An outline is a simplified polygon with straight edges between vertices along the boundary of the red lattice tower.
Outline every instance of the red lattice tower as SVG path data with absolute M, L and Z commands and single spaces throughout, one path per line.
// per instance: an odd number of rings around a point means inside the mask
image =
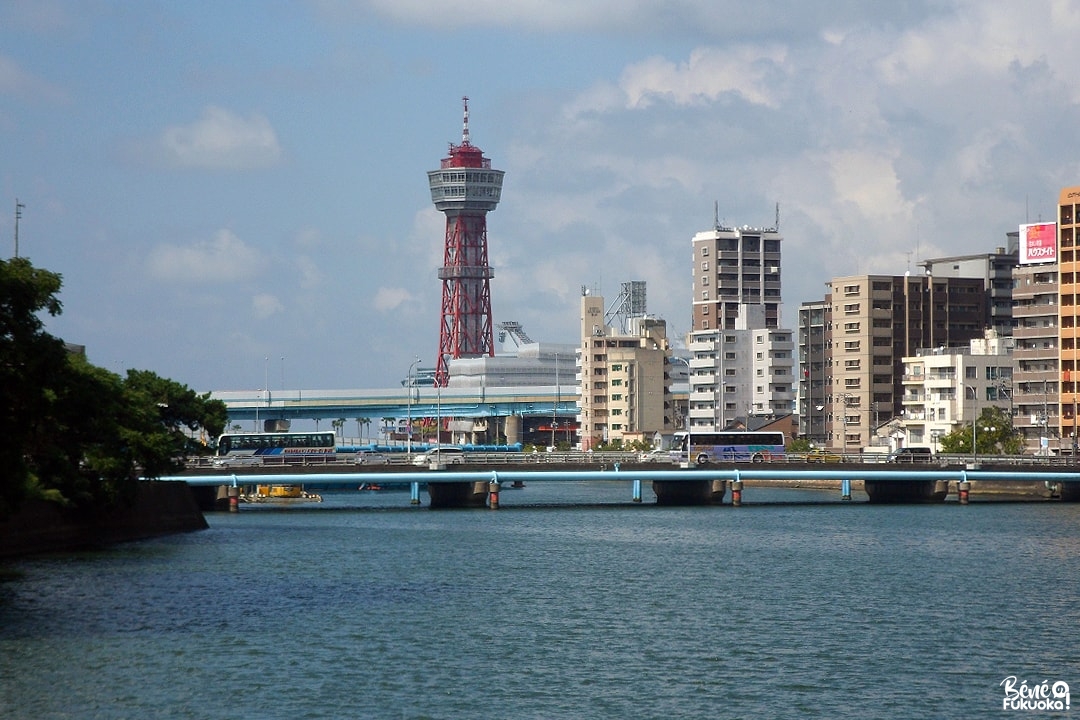
M 440 169 L 428 172 L 432 200 L 438 210 L 446 215 L 444 262 L 438 274 L 443 283 L 439 349 L 434 385 L 441 387 L 447 385 L 449 359 L 495 356 L 490 297 L 490 281 L 494 273 L 488 262 L 486 216 L 499 202 L 504 172 L 493 169 L 481 150 L 470 143 L 468 123 L 468 98 L 464 97 L 463 139 L 460 145 L 450 144 L 449 157 L 442 159 Z

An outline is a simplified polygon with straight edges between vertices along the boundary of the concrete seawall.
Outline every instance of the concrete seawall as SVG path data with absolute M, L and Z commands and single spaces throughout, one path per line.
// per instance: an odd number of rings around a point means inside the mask
M 68 551 L 197 530 L 206 529 L 208 525 L 188 486 L 182 483 L 162 482 L 141 482 L 133 505 L 92 512 L 72 512 L 56 504 L 43 501 L 30 501 L 24 504 L 18 513 L 0 525 L 0 558 L 8 558 L 44 552 Z

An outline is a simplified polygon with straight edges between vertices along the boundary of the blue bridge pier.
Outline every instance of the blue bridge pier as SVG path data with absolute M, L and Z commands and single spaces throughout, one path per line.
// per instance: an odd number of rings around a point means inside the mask
M 713 466 L 706 468 L 660 469 L 545 470 L 495 469 L 457 471 L 433 470 L 410 472 L 353 472 L 295 473 L 189 474 L 158 478 L 163 481 L 184 482 L 205 494 L 239 497 L 240 487 L 252 485 L 308 485 L 356 487 L 363 483 L 410 484 L 410 504 L 420 505 L 420 486 L 427 487 L 431 508 L 470 507 L 499 507 L 499 490 L 508 483 L 606 481 L 628 483 L 632 502 L 642 503 L 642 483 L 650 482 L 658 505 L 723 505 L 729 486 L 732 491 L 731 505 L 740 506 L 746 485 L 787 487 L 831 481 L 840 483 L 842 499 L 851 499 L 851 482 L 862 481 L 871 503 L 920 503 L 945 501 L 950 485 L 956 485 L 960 502 L 966 504 L 972 487 L 1013 486 L 1023 482 L 1059 487 L 1061 499 L 1075 500 L 1080 493 L 1080 471 L 1050 471 L 1027 468 L 1004 470 L 971 470 L 963 468 L 883 469 L 879 467 L 802 469 L 772 468 L 756 465 L 747 469 Z

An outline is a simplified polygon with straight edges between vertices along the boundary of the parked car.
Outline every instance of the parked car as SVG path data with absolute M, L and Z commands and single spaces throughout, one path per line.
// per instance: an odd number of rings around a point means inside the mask
M 890 463 L 930 463 L 934 457 L 931 448 L 927 447 L 904 447 L 898 449 L 890 454 L 887 460 Z
M 437 447 L 422 453 L 414 457 L 412 461 L 413 465 L 422 467 L 429 466 L 433 464 L 456 464 L 464 461 L 464 451 L 458 447 Z
M 670 450 L 664 449 L 657 448 L 640 453 L 638 459 L 641 462 L 670 462 L 671 460 Z
M 373 451 L 361 451 L 356 453 L 354 460 L 354 464 L 361 465 L 383 465 L 388 464 L 389 460 L 385 454 Z

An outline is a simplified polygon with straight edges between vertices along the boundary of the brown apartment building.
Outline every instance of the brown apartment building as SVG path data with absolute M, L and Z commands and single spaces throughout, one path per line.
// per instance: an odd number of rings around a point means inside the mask
M 800 386 L 801 413 L 810 417 L 803 423 L 812 439 L 840 451 L 854 452 L 867 445 L 883 443 L 876 430 L 902 410 L 903 386 L 903 357 L 912 355 L 922 347 L 966 347 L 972 338 L 982 337 L 989 318 L 983 279 L 958 277 L 864 275 L 835 278 L 828 283 L 826 300 L 803 304 L 800 310 L 801 381 Z

